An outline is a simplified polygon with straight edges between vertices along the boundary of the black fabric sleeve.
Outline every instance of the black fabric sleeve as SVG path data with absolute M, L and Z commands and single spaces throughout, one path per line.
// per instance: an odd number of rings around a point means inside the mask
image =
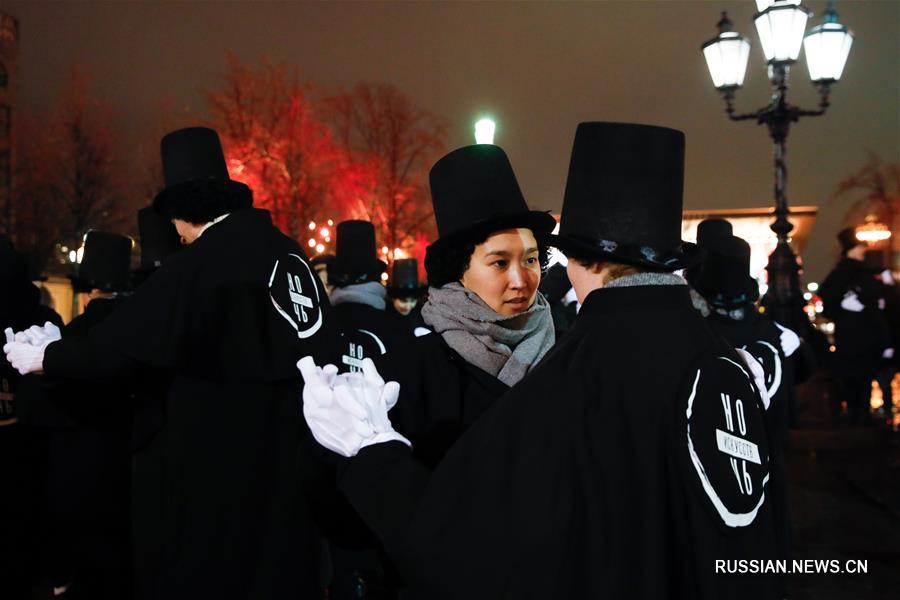
M 128 377 L 134 374 L 138 367 L 138 362 L 110 346 L 99 344 L 95 338 L 88 335 L 59 340 L 48 345 L 45 351 L 43 365 L 45 374 L 52 376 L 73 379 L 100 379 Z
M 402 442 L 388 442 L 365 447 L 353 458 L 346 461 L 339 467 L 338 476 L 339 486 L 358 513 L 381 540 L 390 555 L 403 547 L 410 524 L 429 481 L 430 472 L 415 459 L 410 449 Z

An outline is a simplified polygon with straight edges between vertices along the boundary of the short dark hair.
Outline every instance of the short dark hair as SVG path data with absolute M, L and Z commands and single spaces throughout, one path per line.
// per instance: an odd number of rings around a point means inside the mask
M 449 240 L 440 240 L 427 248 L 424 264 L 427 276 L 428 285 L 432 287 L 441 287 L 446 284 L 460 280 L 469 266 L 471 257 L 474 252 L 476 246 L 485 242 L 491 234 L 497 231 L 481 231 L 455 236 Z M 539 259 L 542 277 L 549 266 L 549 249 L 540 236 L 535 235 L 538 246 Z
M 567 252 L 567 260 L 575 262 L 583 267 L 590 269 L 596 267 L 610 266 L 609 277 L 606 281 L 607 283 L 628 275 L 643 273 L 669 273 L 670 271 L 663 270 L 641 265 L 634 265 L 629 263 L 601 258 L 586 252 L 582 253 L 576 252 Z
M 231 181 L 209 180 L 205 181 L 188 181 L 176 184 L 159 195 L 153 206 L 159 214 L 167 219 L 179 219 L 194 224 L 201 225 L 212 221 L 218 217 L 236 210 L 252 207 L 253 201 L 252 189 L 242 183 Z

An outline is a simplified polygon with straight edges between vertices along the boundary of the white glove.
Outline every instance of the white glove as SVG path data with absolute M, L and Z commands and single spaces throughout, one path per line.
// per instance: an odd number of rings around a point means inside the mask
M 369 416 L 369 421 L 377 435 L 388 435 L 393 434 L 400 436 L 394 430 L 388 416 L 388 412 L 396 405 L 399 396 L 400 384 L 394 381 L 385 383 L 371 359 L 364 359 L 362 363 L 362 372 L 366 386 L 353 388 L 363 393 Z M 410 443 L 404 438 L 401 440 Z
M 28 343 L 34 346 L 45 346 L 50 343 L 61 339 L 61 330 L 55 325 L 48 321 L 41 327 L 35 325 L 22 332 Z
M 386 385 L 369 359 L 362 364 L 369 374 L 353 373 L 337 375 L 337 368 L 327 364 L 324 369 L 317 368 L 312 357 L 306 356 L 297 363 L 305 382 L 303 393 L 303 414 L 315 439 L 323 446 L 345 457 L 355 456 L 362 448 L 374 444 L 395 440 L 411 445 L 407 439 L 394 431 L 387 416 L 387 412 L 396 402 L 400 385 L 393 381 Z
M 885 269 L 881 274 L 882 282 L 886 285 L 894 285 L 895 283 L 891 269 Z
M 779 323 L 775 321 L 775 325 L 781 330 L 780 339 L 780 345 L 785 356 L 786 357 L 790 357 L 797 349 L 801 345 L 801 341 L 798 335 L 793 331 L 783 326 Z
M 307 356 L 300 360 L 297 364 L 305 383 L 303 390 L 303 415 L 316 441 L 326 448 L 345 457 L 356 455 L 364 438 L 375 434 L 365 420 L 365 408 L 350 403 L 345 406 L 341 404 L 342 400 L 335 393 L 333 386 L 337 368 L 332 365 L 326 365 L 325 369 L 317 367 L 312 357 Z
M 28 343 L 24 343 L 15 341 L 8 341 L 3 348 L 7 361 L 22 375 L 39 372 L 43 371 L 43 362 L 45 349 L 49 342 L 42 346 L 34 346 Z M 7 340 L 10 340 L 10 332 L 7 330 Z
M 735 348 L 736 352 L 739 354 L 750 371 L 754 384 L 760 395 L 764 407 L 767 411 L 770 404 L 770 400 L 768 396 L 765 379 L 765 373 L 762 365 L 758 362 L 754 356 L 745 350 L 739 348 Z
M 845 310 L 852 312 L 861 312 L 866 308 L 859 299 L 856 293 L 852 291 L 848 291 L 844 296 L 841 302 L 841 307 Z
M 882 358 L 888 359 L 892 359 L 894 357 L 895 349 L 891 347 L 889 347 L 884 350 L 882 354 Z

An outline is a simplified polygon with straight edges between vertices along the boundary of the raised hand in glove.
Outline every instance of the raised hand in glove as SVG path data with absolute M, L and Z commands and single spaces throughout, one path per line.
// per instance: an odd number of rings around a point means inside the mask
M 780 339 L 780 345 L 785 356 L 786 357 L 790 357 L 797 349 L 801 345 L 801 341 L 798 335 L 793 331 L 783 326 L 779 322 L 773 323 L 781 330 Z
M 42 327 L 35 325 L 17 335 L 16 341 L 25 341 L 34 346 L 45 346 L 53 342 L 61 339 L 61 330 L 55 325 L 48 321 Z M 20 334 L 24 339 L 19 339 Z
M 735 350 L 741 357 L 748 368 L 753 379 L 755 387 L 758 389 L 764 408 L 768 410 L 770 403 L 766 386 L 764 367 L 758 362 L 754 356 L 745 350 L 737 348 Z
M 305 357 L 297 363 L 305 382 L 303 393 L 303 414 L 314 437 L 321 445 L 345 457 L 355 456 L 363 447 L 389 441 L 399 441 L 411 445 L 408 440 L 393 430 L 387 415 L 389 408 L 395 404 L 399 391 L 399 385 L 395 382 L 384 384 L 370 360 L 363 365 L 369 374 L 355 373 L 336 375 L 337 369 L 332 365 L 326 365 L 324 369 L 316 366 L 312 357 Z
M 38 346 L 33 345 L 29 342 L 16 341 L 19 336 L 25 332 L 14 335 L 11 328 L 5 329 L 6 343 L 3 348 L 7 360 L 20 374 L 24 375 L 30 373 L 41 372 L 43 368 L 43 361 L 45 349 L 53 340 L 47 341 Z

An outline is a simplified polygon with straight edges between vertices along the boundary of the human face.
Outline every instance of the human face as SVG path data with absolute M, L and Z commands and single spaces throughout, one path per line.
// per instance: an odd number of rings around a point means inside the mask
M 392 302 L 395 310 L 400 314 L 404 316 L 408 315 L 417 305 L 417 298 L 394 298 Z
M 199 237 L 202 232 L 204 225 L 197 225 L 181 219 L 174 218 L 172 221 L 180 237 L 181 243 L 185 245 L 191 244 Z
M 320 263 L 315 265 L 314 269 L 319 278 L 323 285 L 327 294 L 330 295 L 333 287 L 328 281 L 327 263 Z
M 493 233 L 482 243 L 476 246 L 470 259 L 469 264 L 460 281 L 463 286 L 477 294 L 487 305 L 500 315 L 510 316 L 524 312 L 531 306 L 535 299 L 540 278 L 540 266 L 538 245 L 531 229 L 519 228 L 498 231 Z

